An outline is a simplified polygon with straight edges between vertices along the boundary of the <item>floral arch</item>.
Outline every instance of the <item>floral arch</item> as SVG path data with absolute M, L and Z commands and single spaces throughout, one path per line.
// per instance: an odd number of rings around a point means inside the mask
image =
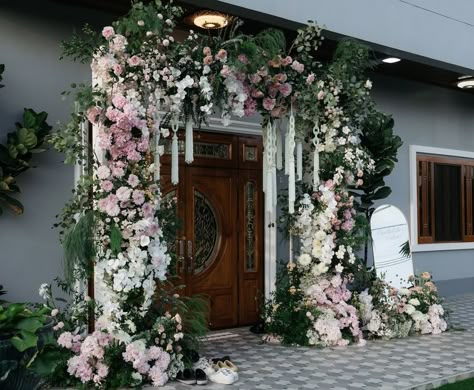
M 184 123 L 186 135 L 186 163 L 193 162 L 193 131 L 218 110 L 225 124 L 235 117 L 261 114 L 264 142 L 264 186 L 267 210 L 276 205 L 276 170 L 283 169 L 288 176 L 286 219 L 288 231 L 300 238 L 301 248 L 296 263 L 290 263 L 265 311 L 266 329 L 285 343 L 332 345 L 342 345 L 354 341 L 362 342 L 365 336 L 383 335 L 385 314 L 391 309 L 380 291 L 387 288 L 380 280 L 366 283 L 367 287 L 376 286 L 378 295 L 371 290 L 358 294 L 349 292 L 348 284 L 354 285 L 366 270 L 356 253 L 366 238 L 366 217 L 359 212 L 357 190 L 377 167 L 360 136 L 367 122 L 387 119 L 376 108 L 370 96 L 371 84 L 365 74 L 370 64 L 368 49 L 353 41 L 341 41 L 330 64 L 318 63 L 316 55 L 322 40 L 320 28 L 313 22 L 301 29 L 289 50 L 285 50 L 285 39 L 281 31 L 269 29 L 253 37 L 237 33 L 238 24 L 231 27 L 225 36 L 206 36 L 193 32 L 182 42 L 175 41 L 172 34 L 182 10 L 170 2 L 164 4 L 157 0 L 149 4 L 135 3 L 129 13 L 97 35 L 89 27 L 84 29 L 86 40 L 77 36 L 63 46 L 66 54 L 85 61 L 92 59 L 94 86 L 79 89 L 70 123 L 51 138 L 55 147 L 66 154 L 66 161 L 82 163 L 84 171 L 74 197 L 61 214 L 62 240 L 65 247 L 67 279 L 87 281 L 94 274 L 101 295 L 97 302 L 84 300 L 85 294 L 77 294 L 71 308 L 58 314 L 57 346 L 45 349 L 38 358 L 51 363 L 47 375 L 53 384 L 85 383 L 99 387 L 137 386 L 147 383 L 163 385 L 187 365 L 190 351 L 196 348 L 195 336 L 203 332 L 203 302 L 179 297 L 166 282 L 172 275 L 175 255 L 171 249 L 175 230 L 172 205 L 162 202 L 159 188 L 161 143 L 168 134 L 172 139 L 172 182 L 178 181 L 177 136 L 178 123 Z M 433 332 L 444 329 L 441 306 L 432 309 L 433 297 L 426 310 L 416 310 L 405 317 L 410 329 L 420 330 L 429 323 Z M 94 151 L 83 145 L 84 121 L 92 123 L 96 143 Z M 97 317 L 95 331 L 85 334 L 85 313 L 93 312 Z M 397 308 L 412 306 L 405 298 L 391 295 L 401 302 Z M 295 323 L 281 320 L 291 310 Z M 300 325 L 297 336 L 290 330 L 297 321 Z M 280 126 L 287 126 L 284 142 L 279 131 Z M 278 158 L 284 148 L 285 159 Z M 381 326 L 375 329 L 377 317 Z M 409 317 L 416 311 L 418 318 Z

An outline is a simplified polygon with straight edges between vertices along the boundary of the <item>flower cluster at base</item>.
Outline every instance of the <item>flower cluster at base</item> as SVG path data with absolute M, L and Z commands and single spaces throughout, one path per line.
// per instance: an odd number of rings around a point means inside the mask
M 130 377 L 127 383 L 134 385 L 141 385 L 148 382 L 156 386 L 163 386 L 170 377 L 174 378 L 184 367 L 179 341 L 184 337 L 181 331 L 181 319 L 178 314 L 173 317 L 168 314 L 157 322 L 156 326 L 147 337 L 153 340 L 150 347 L 150 340 L 143 338 L 139 338 L 127 344 L 119 344 L 107 330 L 98 324 L 98 329 L 84 338 L 79 334 L 75 334 L 67 331 L 60 334 L 57 341 L 60 346 L 72 352 L 73 356 L 67 360 L 67 372 L 72 376 L 78 379 L 81 383 L 101 386 L 107 383 L 109 372 L 109 362 L 114 360 L 121 354 L 124 362 L 129 363 L 129 366 L 123 365 L 122 377 L 126 371 Z
M 109 322 L 105 316 L 99 318 L 96 322 L 94 332 L 87 334 L 86 329 L 88 314 L 95 310 L 97 315 L 101 312 L 94 301 L 78 293 L 74 294 L 73 301 L 64 309 L 56 309 L 50 285 L 43 285 L 40 292 L 51 310 L 55 340 L 48 338 L 33 361 L 32 368 L 38 372 L 53 386 L 80 386 L 84 385 L 99 388 L 138 387 L 148 384 L 155 386 L 162 386 L 177 376 L 178 372 L 183 370 L 187 362 L 187 353 L 195 348 L 196 342 L 190 327 L 186 328 L 186 322 L 175 309 L 183 306 L 181 298 L 175 294 L 166 302 L 165 306 L 174 307 L 173 311 L 161 313 L 161 309 L 155 308 L 151 309 L 143 320 L 143 324 L 125 342 L 117 333 L 109 330 Z M 195 319 L 196 313 L 192 313 Z
M 399 290 L 392 288 L 382 280 L 377 279 L 370 288 L 363 291 L 355 298 L 356 305 L 359 309 L 362 327 L 368 338 L 380 337 L 386 339 L 406 337 L 412 333 L 431 334 L 439 334 L 447 330 L 446 314 L 436 288 L 429 273 L 425 272 L 419 276 L 409 278 L 414 285 L 408 288 L 403 288 Z

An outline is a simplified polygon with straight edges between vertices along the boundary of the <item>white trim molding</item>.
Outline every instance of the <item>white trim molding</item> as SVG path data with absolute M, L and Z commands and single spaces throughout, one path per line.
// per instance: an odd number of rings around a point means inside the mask
M 418 223 L 417 216 L 418 212 L 417 189 L 417 169 L 416 164 L 417 158 L 417 154 L 425 154 L 474 159 L 474 152 L 451 149 L 431 147 L 415 145 L 409 145 L 409 167 L 410 189 L 410 219 L 412 252 L 448 251 L 453 250 L 469 250 L 474 249 L 474 243 L 470 242 L 466 242 L 423 244 L 418 244 Z

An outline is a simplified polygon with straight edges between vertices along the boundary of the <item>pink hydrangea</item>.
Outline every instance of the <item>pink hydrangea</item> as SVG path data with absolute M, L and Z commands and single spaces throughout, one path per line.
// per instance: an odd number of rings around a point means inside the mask
M 98 206 L 99 210 L 113 217 L 117 216 L 120 212 L 120 208 L 118 205 L 118 199 L 116 195 L 112 194 L 111 194 L 104 198 L 100 199 L 98 202 Z
M 102 180 L 100 184 L 101 187 L 104 191 L 109 192 L 111 191 L 113 187 L 113 183 L 109 180 Z
M 136 205 L 141 205 L 144 203 L 145 199 L 145 194 L 143 191 L 139 190 L 134 190 L 132 195 L 133 201 Z
M 139 180 L 137 176 L 134 174 L 130 174 L 127 181 L 129 185 L 133 188 L 134 188 L 139 184 Z
M 97 169 L 97 174 L 98 178 L 103 180 L 109 178 L 111 173 L 110 169 L 107 166 L 103 165 Z

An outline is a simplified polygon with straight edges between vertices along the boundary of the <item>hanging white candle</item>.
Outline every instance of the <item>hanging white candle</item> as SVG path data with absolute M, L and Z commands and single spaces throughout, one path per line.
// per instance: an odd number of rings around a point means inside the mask
M 188 165 L 192 163 L 194 159 L 193 152 L 194 147 L 193 142 L 193 122 L 190 118 L 186 120 L 185 127 L 185 161 Z
M 262 129 L 262 143 L 263 147 L 262 154 L 262 189 L 265 194 L 266 192 L 266 181 L 267 167 L 266 146 L 266 128 Z
M 276 129 L 276 167 L 278 170 L 282 170 L 283 166 L 283 157 L 282 132 L 280 127 L 279 125 Z
M 295 178 L 295 163 L 294 159 L 295 139 L 295 120 L 292 110 L 291 112 L 289 122 L 288 143 L 288 147 L 289 151 L 288 154 L 289 162 L 288 167 L 289 165 L 288 172 L 289 170 L 288 187 L 289 213 L 292 214 L 294 213 L 294 203 L 296 199 Z
M 319 131 L 318 122 L 316 122 L 313 128 L 313 133 L 314 137 L 312 142 L 313 142 L 314 149 L 313 156 L 313 191 L 317 191 L 319 187 L 320 178 L 319 177 L 320 162 L 319 157 Z
M 268 121 L 266 129 L 266 144 L 265 146 L 267 163 L 266 166 L 266 182 L 265 203 L 267 212 L 272 213 L 274 204 L 273 197 L 273 193 L 276 189 L 273 188 L 273 178 L 272 171 L 274 160 L 275 151 L 273 145 L 274 147 L 274 135 L 272 129 L 272 122 Z
M 161 134 L 160 129 L 160 119 L 158 114 L 156 114 L 153 126 L 154 128 L 153 134 L 154 138 L 154 181 L 156 182 L 160 180 L 160 150 L 159 143 Z
M 179 167 L 178 134 L 177 136 L 178 128 L 178 121 L 173 119 L 172 126 L 173 135 L 172 144 L 172 148 L 171 153 L 172 151 L 171 172 L 171 181 L 173 185 L 177 185 L 179 182 Z
M 303 178 L 303 146 L 301 141 L 296 142 L 296 170 L 297 174 L 296 175 L 297 181 L 301 181 Z
M 284 157 L 285 159 L 284 163 L 285 171 L 285 175 L 288 175 L 289 173 L 289 148 L 288 144 L 289 138 L 289 129 L 288 127 L 285 133 L 285 153 Z

